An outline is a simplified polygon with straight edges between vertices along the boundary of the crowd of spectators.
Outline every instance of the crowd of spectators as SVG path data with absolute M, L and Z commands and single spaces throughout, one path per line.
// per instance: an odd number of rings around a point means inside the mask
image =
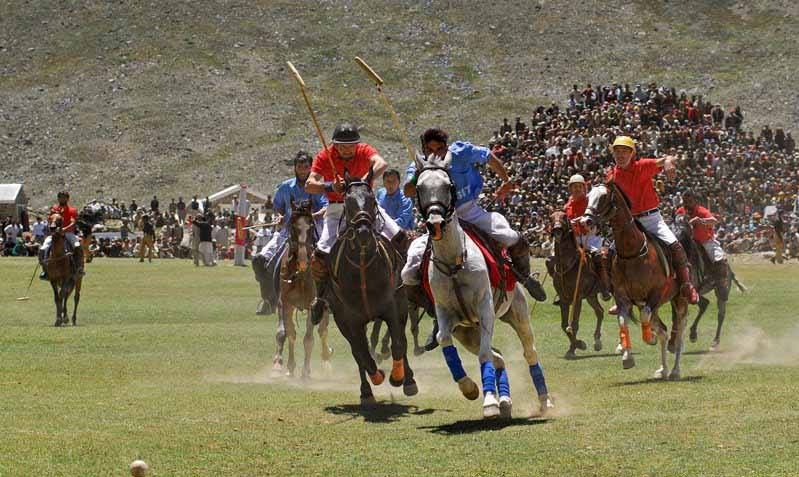
M 568 197 L 567 184 L 570 176 L 578 172 L 590 182 L 601 182 L 614 161 L 608 147 L 618 134 L 636 138 L 639 157 L 676 156 L 683 162 L 674 181 L 660 176 L 655 185 L 662 200 L 661 209 L 668 222 L 681 204 L 681 191 L 693 190 L 720 220 L 717 230 L 718 238 L 728 252 L 764 251 L 772 248 L 775 217 L 765 212 L 777 210 L 786 225 L 786 244 L 790 250 L 798 250 L 796 209 L 799 175 L 794 139 L 790 132 L 765 126 L 758 134 L 742 129 L 744 116 L 739 106 L 727 110 L 699 95 L 691 95 L 655 84 L 634 86 L 615 84 L 604 86 L 572 87 L 565 109 L 555 104 L 535 109 L 528 125 L 519 116 L 512 125 L 506 118 L 488 143 L 496 155 L 502 159 L 517 185 L 516 191 L 497 203 L 493 201 L 493 193 L 500 181 L 488 171 L 483 202 L 486 208 L 504 213 L 513 226 L 524 233 L 539 255 L 549 254 L 549 217 L 554 210 L 562 208 Z

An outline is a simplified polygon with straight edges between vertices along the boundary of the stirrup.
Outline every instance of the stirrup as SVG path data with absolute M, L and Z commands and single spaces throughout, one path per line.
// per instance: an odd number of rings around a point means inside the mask
M 425 351 L 431 351 L 435 349 L 439 346 L 435 333 L 431 333 L 428 337 L 428 338 L 423 347 L 424 347 Z

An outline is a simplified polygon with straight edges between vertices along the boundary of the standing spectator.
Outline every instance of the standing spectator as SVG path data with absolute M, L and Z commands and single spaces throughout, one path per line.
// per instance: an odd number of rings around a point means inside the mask
M 150 208 L 152 213 L 159 213 L 159 202 L 156 196 L 154 194 L 153 198 L 150 203 Z
M 223 219 L 218 222 L 214 229 L 214 239 L 216 242 L 216 246 L 220 260 L 225 260 L 227 251 L 229 244 L 230 231 L 227 224 L 227 220 Z
M 36 221 L 32 227 L 32 231 L 35 242 L 41 244 L 43 243 L 46 235 L 48 226 L 47 223 L 42 220 L 40 216 L 36 216 Z
M 138 209 L 138 206 L 135 200 L 136 199 L 132 200 L 130 205 L 129 208 L 131 214 L 135 214 Z
M 171 218 L 175 216 L 177 211 L 177 205 L 174 198 L 172 198 L 168 208 L 169 217 Z
M 150 217 L 147 215 L 143 215 L 143 235 L 139 250 L 139 263 L 144 262 L 145 248 L 149 249 L 148 250 L 147 254 L 149 262 L 152 262 L 153 255 L 154 249 L 153 251 L 155 240 L 155 229 L 153 225 L 150 221 Z
M 255 245 L 255 250 L 254 255 L 259 254 L 262 249 L 268 244 L 271 238 L 273 233 L 270 227 L 265 225 L 260 228 L 256 234 Z
M 210 212 L 206 212 L 205 214 L 196 218 L 194 224 L 197 228 L 199 237 L 198 246 L 198 253 L 202 258 L 204 266 L 214 266 L 216 265 L 212 234 L 212 226 Z
M 186 215 L 186 204 L 183 200 L 182 196 L 178 198 L 178 201 L 176 206 L 176 210 L 179 222 L 181 225 L 184 223 Z

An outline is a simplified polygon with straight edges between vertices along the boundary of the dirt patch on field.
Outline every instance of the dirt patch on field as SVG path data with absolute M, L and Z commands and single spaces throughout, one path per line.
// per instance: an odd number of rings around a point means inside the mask
M 777 337 L 770 336 L 761 328 L 752 324 L 745 324 L 740 331 L 731 336 L 725 347 L 728 351 L 705 355 L 697 367 L 708 369 L 729 369 L 739 364 L 752 365 L 765 365 L 794 366 L 799 365 L 799 348 L 796 344 L 799 339 L 799 324 L 795 324 Z

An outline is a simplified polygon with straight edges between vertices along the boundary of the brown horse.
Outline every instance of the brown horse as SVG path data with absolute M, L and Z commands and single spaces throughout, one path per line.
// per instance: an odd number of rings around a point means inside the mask
M 585 298 L 594 311 L 596 318 L 596 324 L 594 334 L 594 351 L 602 350 L 601 329 L 604 313 L 597 296 L 600 292 L 599 276 L 590 265 L 592 261 L 581 255 L 572 229 L 565 213 L 561 211 L 555 211 L 551 216 L 553 227 L 551 233 L 554 244 L 554 255 L 547 260 L 547 266 L 550 274 L 553 278 L 553 284 L 560 298 L 561 324 L 562 329 L 570 341 L 570 345 L 565 355 L 565 359 L 574 359 L 576 355 L 575 350 L 586 350 L 587 346 L 584 341 L 577 339 L 582 302 Z M 580 274 L 577 296 L 574 305 L 572 322 L 570 323 L 569 314 L 575 295 L 575 286 Z M 579 267 L 581 258 L 583 262 L 581 271 Z M 566 330 L 571 326 L 571 333 Z
M 609 221 L 614 236 L 616 252 L 612 265 L 612 277 L 613 293 L 619 312 L 620 338 L 623 351 L 622 362 L 624 369 L 632 368 L 635 364 L 633 357 L 628 325 L 631 318 L 632 306 L 640 308 L 644 342 L 654 345 L 652 330 L 656 333 L 661 355 L 661 367 L 654 373 L 657 379 L 680 379 L 680 361 L 682 352 L 688 302 L 679 294 L 679 285 L 670 270 L 669 259 L 663 246 L 646 236 L 631 214 L 628 200 L 612 180 L 605 185 L 594 186 L 589 194 L 589 201 L 585 216 L 590 220 Z M 669 339 L 668 329 L 658 316 L 658 308 L 669 300 L 674 311 L 671 338 Z M 667 341 L 669 350 L 675 353 L 674 367 L 669 375 L 666 359 Z
M 45 263 L 48 279 L 53 290 L 56 309 L 56 318 L 54 326 L 58 327 L 69 322 L 67 307 L 67 302 L 71 293 L 75 291 L 74 307 L 72 317 L 72 324 L 76 327 L 76 313 L 80 298 L 80 289 L 82 280 L 73 261 L 73 252 L 65 251 L 65 235 L 62 228 L 63 220 L 60 215 L 56 214 L 51 217 L 50 227 L 52 231 L 52 239 L 49 255 Z
M 302 371 L 302 379 L 310 379 L 310 366 L 314 340 L 313 331 L 314 326 L 310 317 L 310 305 L 316 293 L 310 270 L 309 263 L 315 242 L 316 234 L 310 203 L 305 200 L 297 207 L 292 200 L 287 243 L 280 264 L 280 278 L 278 304 L 278 329 L 276 337 L 277 347 L 273 363 L 273 370 L 281 370 L 284 342 L 288 339 L 288 349 L 287 374 L 293 377 L 296 366 L 295 357 L 296 325 L 294 318 L 295 310 L 307 310 L 305 335 L 303 340 L 304 350 L 304 363 Z M 322 364 L 324 369 L 330 369 L 330 361 L 332 350 L 328 343 L 328 329 L 329 319 L 326 313 L 319 325 L 318 333 L 322 343 Z

